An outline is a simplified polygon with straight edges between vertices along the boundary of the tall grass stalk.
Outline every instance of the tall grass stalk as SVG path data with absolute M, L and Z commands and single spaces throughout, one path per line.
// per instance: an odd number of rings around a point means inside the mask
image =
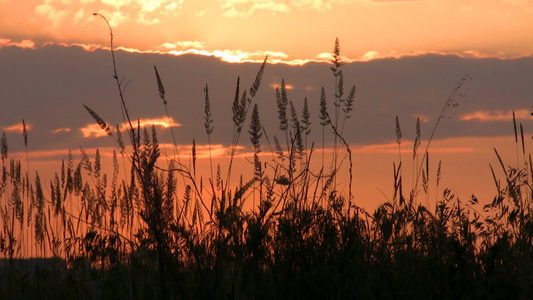
M 423 170 L 423 164 L 427 162 L 428 151 L 437 129 L 439 125 L 442 120 L 449 117 L 447 114 L 450 110 L 459 105 L 458 98 L 463 98 L 466 96 L 460 92 L 466 81 L 473 78 L 468 74 L 467 74 L 458 82 L 454 88 L 445 102 L 435 123 L 431 132 L 421 159 L 422 161 L 416 171 L 416 178 L 414 178 L 414 187 L 412 195 L 416 196 L 416 192 L 418 188 L 418 184 Z M 417 120 L 417 138 L 419 135 L 419 120 Z M 414 147 L 418 149 L 418 146 Z

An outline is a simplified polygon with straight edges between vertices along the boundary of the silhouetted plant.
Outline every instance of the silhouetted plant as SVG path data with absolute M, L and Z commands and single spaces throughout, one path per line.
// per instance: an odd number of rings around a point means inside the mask
M 450 95 L 421 156 L 422 134 L 418 119 L 413 148 L 413 187 L 408 198 L 404 197 L 401 146 L 403 136 L 397 116 L 395 127 L 399 162 L 394 164 L 394 196 L 370 214 L 354 203 L 351 184 L 347 193 L 340 191 L 334 180 L 344 162 L 349 162 L 350 184 L 352 180 L 352 151 L 343 136 L 344 125 L 354 109 L 355 87 L 345 96 L 339 41 L 335 42 L 332 61 L 335 80 L 334 110 L 330 116 L 325 90 L 321 88 L 319 117 L 323 132 L 322 163 L 319 170 L 312 170 L 313 148 L 307 140 L 311 127 L 309 107 L 305 98 L 301 112 L 289 98 L 284 79 L 274 95 L 278 109 L 279 128 L 285 137 L 283 144 L 275 136 L 272 145 L 261 122 L 259 106 L 252 100 L 257 94 L 267 59 L 262 63 L 249 91 L 241 92 L 238 77 L 232 110 L 233 128 L 230 163 L 225 178 L 219 164 L 215 172 L 210 158 L 209 188 L 205 188 L 202 177 L 197 170 L 196 139 L 192 143 L 189 166 L 182 161 L 174 138 L 174 155 L 168 155 L 161 145 L 154 127 L 143 128 L 129 114 L 123 92 L 126 84 L 119 79 L 113 48 L 113 35 L 110 27 L 114 79 L 117 85 L 125 125 L 113 129 L 93 110 L 85 105 L 89 114 L 105 133 L 115 140 L 124 162 L 121 169 L 115 150 L 112 156 L 112 174 L 105 173 L 103 156 L 97 148 L 93 154 L 81 149 L 77 164 L 71 152 L 49 182 L 42 182 L 37 171 L 30 182 L 28 158 L 24 175 L 24 164 L 8 157 L 8 145 L 5 132 L 1 139 L 2 176 L 0 184 L 0 253 L 7 263 L 0 258 L 0 298 L 28 298 L 32 295 L 49 298 L 123 298 L 134 299 L 205 298 L 463 298 L 527 298 L 531 295 L 533 235 L 531 160 L 525 149 L 522 125 L 513 120 L 517 150 L 517 166 L 508 166 L 496 150 L 499 167 L 491 169 L 497 191 L 492 203 L 482 206 L 474 195 L 468 200 L 458 198 L 448 188 L 438 195 L 441 172 L 440 161 L 436 173 L 435 209 L 429 209 L 429 146 L 438 124 L 457 103 L 464 78 Z M 240 136 L 246 123 L 253 153 L 254 174 L 232 174 L 232 163 L 240 145 Z M 204 125 L 210 146 L 213 129 L 209 90 L 205 85 Z M 55 256 L 65 258 L 64 264 L 45 265 L 46 259 L 27 268 L 17 258 Z M 326 127 L 330 128 L 335 138 L 331 166 L 327 167 L 324 160 Z M 154 67 L 157 87 L 170 123 L 164 85 L 158 69 Z M 419 175 L 426 200 L 425 205 L 417 200 Z M 25 250 L 24 242 L 36 243 L 37 252 Z M 22 134 L 27 149 L 28 133 L 24 120 Z M 346 159 L 338 161 L 341 145 L 346 148 Z M 131 144 L 126 146 L 121 136 L 125 130 Z M 271 148 L 272 160 L 259 155 Z

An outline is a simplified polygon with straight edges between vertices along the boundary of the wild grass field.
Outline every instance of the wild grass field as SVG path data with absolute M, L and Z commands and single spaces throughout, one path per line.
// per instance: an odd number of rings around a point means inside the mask
M 155 128 L 142 128 L 128 110 L 125 87 L 112 49 L 113 70 L 125 127 L 112 127 L 88 106 L 84 108 L 116 144 L 111 166 L 103 167 L 100 154 L 81 151 L 80 160 L 69 154 L 48 183 L 40 180 L 39 171 L 29 174 L 29 161 L 10 159 L 5 133 L 1 139 L 0 224 L 0 299 L 410 299 L 529 299 L 533 293 L 533 268 L 532 161 L 524 145 L 523 126 L 513 121 L 516 146 L 523 166 L 508 166 L 494 150 L 500 164 L 491 167 L 497 192 L 490 203 L 483 205 L 475 198 L 459 199 L 448 189 L 435 197 L 429 191 L 428 153 L 441 119 L 454 107 L 468 76 L 460 80 L 445 103 L 425 148 L 421 148 L 420 123 L 416 124 L 417 131 L 412 153 L 413 170 L 403 170 L 402 131 L 397 118 L 395 129 L 399 151 L 394 166 L 394 194 L 371 213 L 358 206 L 352 194 L 353 157 L 350 147 L 343 136 L 356 100 L 356 86 L 345 89 L 339 43 L 336 39 L 332 55 L 331 70 L 335 85 L 321 89 L 319 112 L 310 112 L 306 103 L 298 110 L 289 98 L 283 80 L 276 92 L 279 132 L 266 132 L 261 122 L 262 117 L 254 98 L 260 87 L 263 72 L 268 72 L 268 57 L 261 66 L 250 88 L 244 89 L 237 79 L 232 111 L 233 129 L 231 157 L 227 168 L 222 168 L 210 158 L 209 170 L 197 170 L 195 141 L 189 153 L 177 152 L 179 140 L 174 139 L 174 148 L 162 151 Z M 248 174 L 232 168 L 239 146 L 245 144 L 253 147 L 253 171 Z M 215 126 L 208 87 L 204 88 L 205 109 L 204 128 L 209 141 Z M 324 157 L 325 142 L 306 140 L 310 130 L 322 130 L 322 136 L 331 135 L 334 141 L 332 155 Z M 154 82 L 169 120 L 164 82 L 155 66 Z M 310 124 L 309 114 L 319 114 L 321 124 Z M 348 188 L 339 190 L 339 176 L 348 183 Z M 412 186 L 406 187 L 404 176 L 412 177 Z M 29 136 L 24 126 L 23 138 L 26 148 Z M 440 185 L 440 163 L 434 185 Z M 495 175 L 503 171 L 504 178 Z

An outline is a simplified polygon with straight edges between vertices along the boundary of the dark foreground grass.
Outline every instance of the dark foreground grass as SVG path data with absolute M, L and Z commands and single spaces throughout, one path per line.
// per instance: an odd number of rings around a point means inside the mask
M 490 204 L 481 206 L 475 197 L 464 202 L 445 189 L 431 211 L 417 199 L 427 195 L 427 147 L 422 155 L 423 163 L 412 172 L 416 182 L 406 197 L 403 192 L 401 158 L 394 170 L 394 196 L 370 214 L 354 204 L 351 193 L 344 195 L 337 190 L 336 178 L 342 168 L 347 169 L 351 179 L 351 151 L 341 133 L 349 117 L 355 97 L 355 86 L 345 96 L 339 43 L 336 41 L 332 60 L 335 89 L 331 112 L 322 89 L 320 119 L 323 132 L 335 136 L 333 161 L 314 171 L 310 166 L 314 152 L 307 142 L 310 126 L 307 104 L 299 115 L 289 98 L 283 81 L 276 93 L 281 137 L 270 141 L 261 124 L 259 111 L 253 100 L 259 89 L 267 58 L 249 89 L 242 92 L 238 79 L 233 107 L 232 162 L 243 132 L 248 133 L 254 152 L 254 172 L 249 178 L 236 183 L 230 166 L 224 171 L 212 165 L 209 179 L 196 179 L 196 158 L 194 141 L 191 154 L 161 155 L 155 129 L 142 129 L 129 114 L 123 92 L 124 86 L 118 75 L 113 51 L 113 66 L 126 126 L 113 129 L 91 109 L 86 107 L 93 118 L 117 143 L 118 154 L 114 153 L 112 175 L 103 174 L 98 151 L 92 161 L 84 150 L 79 164 L 70 156 L 50 183 L 50 193 L 45 195 L 38 174 L 31 178 L 22 169 L 22 162 L 8 159 L 6 135 L 2 139 L 1 224 L 0 299 L 366 299 L 527 299 L 533 295 L 532 217 L 531 162 L 521 142 L 524 168 L 509 168 L 500 160 L 505 179 L 494 178 L 498 193 Z M 205 126 L 208 137 L 214 132 L 207 85 L 205 91 Z M 464 80 L 462 80 L 446 102 L 439 121 L 452 105 Z M 261 161 L 261 140 L 273 151 L 272 159 Z M 163 82 L 156 69 L 156 81 L 165 109 L 167 104 Z M 25 243 L 37 244 L 37 248 L 30 253 L 23 252 Z M 413 162 L 418 155 L 419 132 L 415 140 Z M 77 212 L 71 209 L 73 201 L 82 204 Z M 128 167 L 127 172 L 119 167 L 120 157 Z M 397 121 L 397 142 L 401 143 L 401 131 Z M 23 129 L 24 141 L 27 146 L 27 131 Z M 51 258 L 23 259 L 30 256 Z

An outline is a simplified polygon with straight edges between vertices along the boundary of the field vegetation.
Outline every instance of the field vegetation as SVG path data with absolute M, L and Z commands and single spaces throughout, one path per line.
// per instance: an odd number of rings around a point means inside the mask
M 207 177 L 197 175 L 195 141 L 190 153 L 162 151 L 155 128 L 142 128 L 128 110 L 124 81 L 119 75 L 113 50 L 113 72 L 125 126 L 111 126 L 89 107 L 84 107 L 95 121 L 116 143 L 111 174 L 104 173 L 98 149 L 92 158 L 82 149 L 79 161 L 69 154 L 50 183 L 41 181 L 39 173 L 29 174 L 28 161 L 10 159 L 5 133 L 1 140 L 0 223 L 0 299 L 314 299 L 425 299 L 498 298 L 525 299 L 533 295 L 533 264 L 532 161 L 525 148 L 522 124 L 514 123 L 517 152 L 522 163 L 509 167 L 494 149 L 500 165 L 491 166 L 497 193 L 489 204 L 481 205 L 477 198 L 459 199 L 448 189 L 437 195 L 429 195 L 429 149 L 440 121 L 456 106 L 467 77 L 461 79 L 445 103 L 425 148 L 421 150 L 420 121 L 417 125 L 412 154 L 413 170 L 403 170 L 401 146 L 403 136 L 398 118 L 395 129 L 399 151 L 398 161 L 394 162 L 394 194 L 371 213 L 356 205 L 351 191 L 352 155 L 350 147 L 343 136 L 356 102 L 356 86 L 345 90 L 339 41 L 335 40 L 331 69 L 335 84 L 331 92 L 321 88 L 319 112 L 310 112 L 306 102 L 298 109 L 289 98 L 283 80 L 275 95 L 280 130 L 271 134 L 263 129 L 259 107 L 253 100 L 260 87 L 263 72 L 269 72 L 266 57 L 250 87 L 244 90 L 237 78 L 231 117 L 234 125 L 229 167 L 225 170 L 211 162 Z M 252 146 L 253 174 L 238 174 L 231 168 L 240 145 Z M 325 143 L 306 140 L 312 129 L 334 137 L 332 160 L 324 156 Z M 205 86 L 205 133 L 209 140 L 217 129 L 210 106 L 211 95 Z M 161 103 L 169 119 L 164 80 L 154 68 Z M 349 188 L 343 192 L 338 189 L 337 179 L 342 169 L 348 176 Z M 320 124 L 310 124 L 310 114 L 320 115 Z M 413 186 L 404 186 L 404 173 L 412 177 Z M 23 144 L 28 148 L 28 132 L 24 124 Z M 311 161 L 320 161 L 320 168 L 311 168 Z M 439 166 L 435 183 L 438 187 L 441 174 Z

